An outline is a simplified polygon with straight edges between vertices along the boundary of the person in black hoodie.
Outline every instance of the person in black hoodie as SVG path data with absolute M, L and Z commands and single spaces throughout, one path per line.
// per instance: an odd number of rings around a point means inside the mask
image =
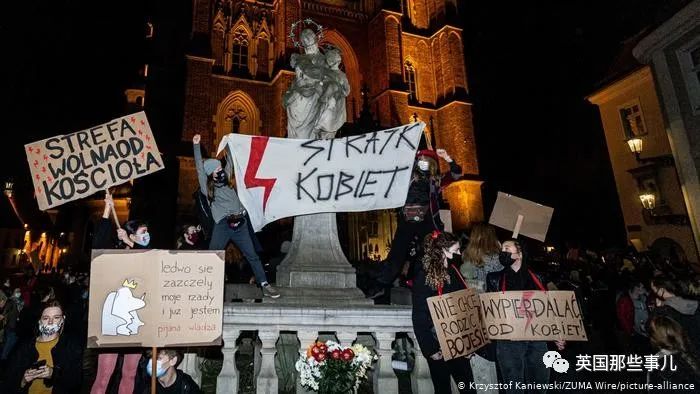
M 544 384 L 549 383 L 549 371 L 543 363 L 543 355 L 549 350 L 545 341 L 522 341 L 496 340 L 496 356 L 502 382 L 514 382 L 510 389 L 506 389 L 505 393 L 522 393 L 523 389 L 517 389 L 514 383 L 523 383 Z M 486 278 L 487 286 L 487 292 L 535 290 L 545 291 L 544 280 L 527 265 L 522 247 L 519 241 L 513 239 L 503 242 L 498 261 L 505 267 L 500 271 L 488 273 Z M 559 350 L 564 350 L 565 341 L 556 341 L 556 345 Z M 545 392 L 546 388 L 539 391 Z
M 467 287 L 457 267 L 449 263 L 450 259 L 459 254 L 460 246 L 457 238 L 453 234 L 436 231 L 426 236 L 424 242 L 425 253 L 422 260 L 422 264 L 417 264 L 416 273 L 413 284 L 412 303 L 412 318 L 414 330 L 420 349 L 428 363 L 435 394 L 451 393 L 450 377 L 461 387 L 460 392 L 476 392 L 468 388 L 473 380 L 472 373 L 468 358 L 457 358 L 445 361 L 442 354 L 426 300 L 430 297 L 464 289 Z
M 64 332 L 65 315 L 61 304 L 57 301 L 51 301 L 42 308 L 41 316 L 38 322 L 38 334 L 29 340 L 21 341 L 10 356 L 12 362 L 8 363 L 5 373 L 3 392 L 9 393 L 50 392 L 54 394 L 73 394 L 79 392 L 82 374 L 82 362 L 83 348 L 79 341 L 69 332 Z
M 377 298 L 383 295 L 395 280 L 406 260 L 411 242 L 416 236 L 420 241 L 428 234 L 435 230 L 442 231 L 444 226 L 439 215 L 442 190 L 454 181 L 458 180 L 462 175 L 462 169 L 449 155 L 444 149 L 431 150 L 427 149 L 417 152 L 412 175 L 405 204 L 398 216 L 398 223 L 388 256 L 377 282 L 367 293 L 367 298 Z M 439 167 L 438 158 L 442 158 L 449 166 L 449 172 L 441 176 Z
M 183 358 L 183 353 L 175 349 L 163 348 L 158 350 L 157 356 L 156 371 L 155 373 L 157 378 L 156 393 L 161 394 L 200 394 L 201 390 L 194 380 L 188 374 L 177 368 Z M 148 351 L 145 354 L 148 361 L 145 367 L 146 375 L 150 378 L 153 374 L 153 367 L 151 359 L 152 352 Z M 146 384 L 143 393 L 146 394 L 150 393 L 150 384 Z
M 117 237 L 118 241 L 116 245 L 112 236 L 113 232 L 110 216 L 114 205 L 111 194 L 105 193 L 105 205 L 102 217 L 96 228 L 93 243 L 93 249 L 147 249 L 150 242 L 147 223 L 139 220 L 131 220 L 125 223 L 123 228 L 117 229 Z M 122 361 L 121 376 L 118 394 L 133 394 L 136 373 L 141 355 L 140 350 L 133 350 L 122 350 L 121 354 L 105 352 L 99 354 L 98 359 L 97 373 L 91 390 L 91 394 L 103 394 L 107 392 L 110 380 L 121 355 Z

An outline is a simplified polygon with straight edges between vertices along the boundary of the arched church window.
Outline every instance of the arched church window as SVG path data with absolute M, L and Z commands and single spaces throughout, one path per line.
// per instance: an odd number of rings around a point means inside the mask
M 225 119 L 231 121 L 230 133 L 234 133 L 236 134 L 240 133 L 241 122 L 246 120 L 247 116 L 242 109 L 228 109 Z
M 409 100 L 417 100 L 417 92 L 416 73 L 414 65 L 410 61 L 406 61 L 404 66 L 405 68 L 405 82 L 407 83 L 409 95 Z
M 244 30 L 238 30 L 234 35 L 232 51 L 232 67 L 234 71 L 242 71 L 248 69 L 248 38 Z

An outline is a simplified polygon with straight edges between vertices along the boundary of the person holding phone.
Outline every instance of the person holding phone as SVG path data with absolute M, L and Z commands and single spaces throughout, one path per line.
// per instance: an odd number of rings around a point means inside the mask
M 79 393 L 82 371 L 82 361 L 83 349 L 79 342 L 64 333 L 64 327 L 65 317 L 63 308 L 58 301 L 52 301 L 47 303 L 42 307 L 41 316 L 38 322 L 38 334 L 31 340 L 21 342 L 10 356 L 12 362 L 8 363 L 4 383 L 3 392 L 14 393 L 47 394 Z

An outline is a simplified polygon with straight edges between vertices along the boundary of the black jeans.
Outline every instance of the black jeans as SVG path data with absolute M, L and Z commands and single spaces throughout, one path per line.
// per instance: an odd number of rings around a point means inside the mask
M 501 381 L 505 384 L 511 383 L 511 389 L 504 390 L 507 394 L 524 393 L 525 391 L 521 389 L 516 389 L 516 383 L 529 383 L 533 384 L 537 383 L 544 384 L 549 383 L 549 376 L 550 372 L 543 363 L 543 356 L 548 350 L 546 342 L 542 341 L 515 341 L 501 340 L 496 342 L 497 361 L 501 375 Z M 545 393 L 546 390 L 535 391 L 529 390 L 526 392 L 534 392 Z
M 432 219 L 428 213 L 422 222 L 406 222 L 399 212 L 399 217 L 398 224 L 387 259 L 383 267 L 378 281 L 380 285 L 390 286 L 398 274 L 406 260 L 409 250 L 410 245 L 414 238 L 418 238 L 418 242 L 422 245 L 424 237 L 436 229 Z
M 457 385 L 460 393 L 476 393 L 476 391 L 470 389 L 470 385 L 473 380 L 473 376 L 470 364 L 468 359 L 463 357 L 454 359 L 448 361 L 440 360 L 433 360 L 428 357 L 427 359 L 435 394 L 451 394 L 451 386 L 450 377 L 452 377 Z

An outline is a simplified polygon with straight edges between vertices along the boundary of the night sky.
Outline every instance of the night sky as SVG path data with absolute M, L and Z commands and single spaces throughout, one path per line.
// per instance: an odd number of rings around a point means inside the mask
M 624 39 L 653 23 L 660 2 L 649 0 L 604 1 L 600 0 L 517 2 L 513 3 L 463 1 L 467 72 L 472 96 L 481 173 L 486 182 L 485 203 L 488 214 L 498 189 L 554 207 L 555 215 L 549 235 L 551 244 L 576 239 L 592 245 L 625 244 L 624 229 L 597 107 L 586 102 L 584 97 L 594 91 L 598 82 L 604 78 Z M 0 177 L 14 176 L 19 183 L 29 178 L 22 145 L 32 141 L 82 129 L 119 116 L 125 111 L 123 90 L 133 81 L 147 51 L 143 41 L 145 15 L 152 14 L 158 27 L 158 41 L 150 56 L 164 67 L 151 70 L 149 119 L 155 114 L 169 114 L 151 122 L 163 152 L 175 150 L 182 122 L 182 95 L 184 83 L 184 55 L 190 28 L 188 2 L 123 0 L 108 3 L 83 0 L 38 1 L 4 3 L 0 28 L 3 52 L 2 71 L 3 100 L 2 135 L 8 140 L 0 160 Z

